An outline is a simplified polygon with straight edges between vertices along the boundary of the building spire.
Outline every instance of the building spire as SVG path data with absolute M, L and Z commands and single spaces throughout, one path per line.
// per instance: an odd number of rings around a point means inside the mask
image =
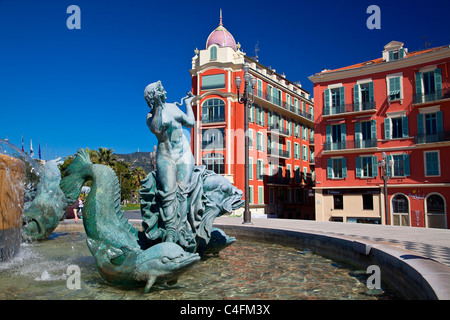
M 220 9 L 220 21 L 219 25 L 222 26 L 223 26 L 222 19 L 222 9 Z

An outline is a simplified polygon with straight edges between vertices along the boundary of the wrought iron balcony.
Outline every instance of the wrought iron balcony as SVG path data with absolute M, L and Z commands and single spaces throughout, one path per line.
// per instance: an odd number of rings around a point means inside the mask
M 202 123 L 212 123 L 221 122 L 225 122 L 225 115 L 212 116 L 207 114 L 202 114 Z
M 290 152 L 288 151 L 282 150 L 275 148 L 268 148 L 267 152 L 269 156 L 270 155 L 283 158 L 290 158 Z
M 279 135 L 290 136 L 291 134 L 287 129 L 281 128 L 276 125 L 270 125 L 268 128 L 270 133 L 278 133 Z
M 450 89 L 442 89 L 444 90 L 439 90 L 432 92 L 428 93 L 416 94 L 413 95 L 413 104 L 418 104 L 436 101 L 444 99 L 450 98 Z
M 324 151 L 330 151 L 341 150 L 352 149 L 373 148 L 378 146 L 378 144 L 377 139 L 367 139 L 365 140 L 348 140 L 332 142 L 326 142 L 324 145 Z
M 364 102 L 354 103 L 336 106 L 332 106 L 328 108 L 323 107 L 323 115 L 331 115 L 342 114 L 352 112 L 357 112 L 371 110 L 376 110 L 376 105 L 375 101 L 372 101 L 368 102 Z
M 450 130 L 445 132 L 436 133 L 432 134 L 428 134 L 416 135 L 415 138 L 415 143 L 417 144 L 434 143 L 439 142 L 450 141 Z

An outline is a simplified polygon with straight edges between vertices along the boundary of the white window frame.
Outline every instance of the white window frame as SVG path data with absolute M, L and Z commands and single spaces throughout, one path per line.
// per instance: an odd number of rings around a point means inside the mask
M 399 101 L 401 105 L 403 102 L 404 97 L 403 90 L 403 73 L 401 72 L 399 73 L 398 73 L 386 75 L 387 97 L 388 96 L 389 98 L 390 86 L 390 79 L 400 77 L 400 99 L 394 100 L 387 99 L 390 106 L 391 101 L 392 102 Z

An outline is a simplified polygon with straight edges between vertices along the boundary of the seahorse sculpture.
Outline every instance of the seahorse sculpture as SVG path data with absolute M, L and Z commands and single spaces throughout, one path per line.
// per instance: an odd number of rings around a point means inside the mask
M 165 242 L 149 247 L 145 244 L 145 240 L 141 232 L 128 222 L 120 208 L 120 187 L 117 177 L 112 169 L 108 166 L 92 163 L 86 150 L 80 149 L 75 156 L 73 163 L 67 168 L 69 175 L 61 180 L 61 188 L 69 199 L 77 200 L 83 185 L 89 179 L 93 179 L 93 185 L 84 205 L 83 216 L 83 222 L 87 237 L 87 244 L 96 261 L 100 273 L 105 280 L 114 284 L 125 285 L 138 285 L 145 282 L 145 292 L 148 292 L 154 283 L 161 283 L 174 284 L 180 275 L 200 259 L 198 254 L 185 252 L 180 246 L 174 243 Z
M 37 187 L 36 193 L 33 199 L 25 204 L 23 215 L 22 239 L 27 240 L 41 240 L 45 239 L 55 230 L 64 214 L 66 208 L 72 201 L 66 198 L 59 185 L 61 180 L 61 174 L 58 165 L 63 164 L 59 157 L 57 159 L 49 161 L 39 169 L 39 174 L 41 178 Z

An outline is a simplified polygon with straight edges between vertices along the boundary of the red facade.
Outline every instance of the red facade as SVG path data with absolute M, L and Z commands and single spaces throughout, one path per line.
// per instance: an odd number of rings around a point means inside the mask
M 327 70 L 310 77 L 314 84 L 315 110 L 316 194 L 320 203 L 316 207 L 316 215 L 324 220 L 355 222 L 368 222 L 408 226 L 449 228 L 450 218 L 446 205 L 450 198 L 450 168 L 445 165 L 446 159 L 450 159 L 450 92 L 449 88 L 450 50 L 449 46 L 408 53 L 401 43 L 392 42 L 386 46 L 383 58 L 331 71 Z M 384 152 L 387 165 L 387 217 L 384 211 L 385 206 L 383 170 L 382 163 Z M 359 200 L 362 204 L 361 209 L 348 214 L 348 206 L 356 207 Z

